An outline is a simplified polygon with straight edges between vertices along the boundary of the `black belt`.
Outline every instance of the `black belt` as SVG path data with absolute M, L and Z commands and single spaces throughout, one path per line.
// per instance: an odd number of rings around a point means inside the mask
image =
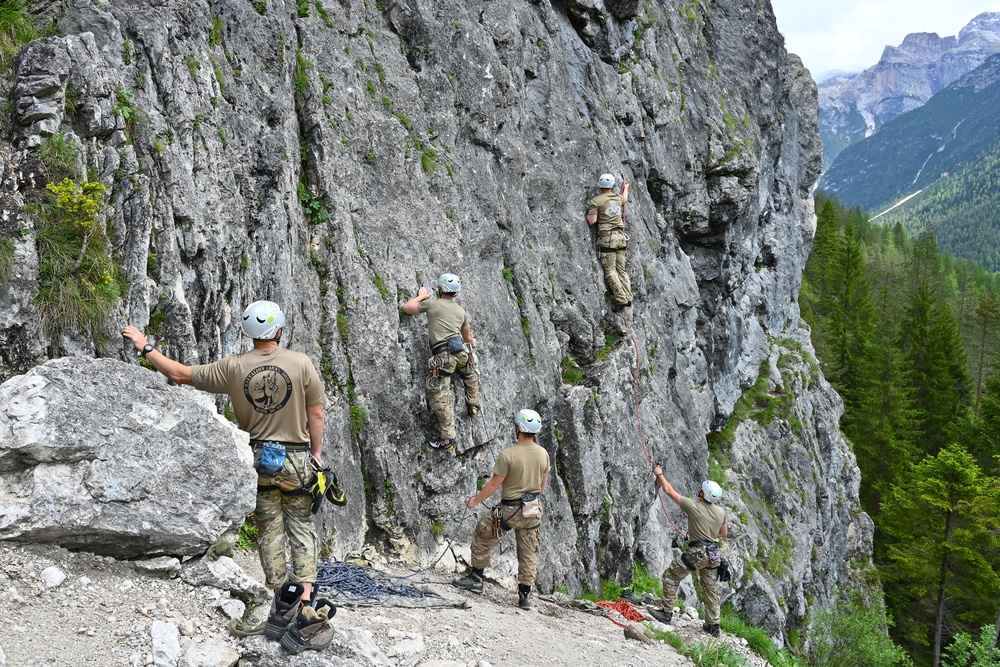
M 514 499 L 510 500 L 502 499 L 501 504 L 505 506 L 518 506 L 522 504 L 522 499 Z
M 712 545 L 717 543 L 709 541 L 695 541 L 693 542 L 689 542 L 687 546 L 690 547 L 696 547 L 707 546 Z
M 251 447 L 261 447 L 266 443 L 272 442 L 274 443 L 283 445 L 287 451 L 305 451 L 310 449 L 310 443 L 292 442 L 269 440 L 261 440 L 251 439 L 250 442 Z

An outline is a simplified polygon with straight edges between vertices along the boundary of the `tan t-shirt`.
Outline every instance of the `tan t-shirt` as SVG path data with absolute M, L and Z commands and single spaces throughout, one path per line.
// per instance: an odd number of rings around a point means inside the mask
M 624 210 L 625 199 L 620 195 L 611 192 L 599 194 L 589 202 L 588 215 L 597 215 L 597 225 L 600 233 L 623 228 L 622 214 Z
M 419 312 L 428 314 L 428 324 L 429 344 L 432 349 L 440 343 L 455 335 L 461 335 L 461 328 L 468 323 L 468 318 L 463 308 L 455 302 L 453 298 L 429 298 L 418 302 L 418 308 Z
M 265 351 L 253 350 L 242 354 L 226 357 L 214 363 L 194 366 L 191 370 L 192 383 L 196 388 L 215 393 L 229 394 L 239 427 L 248 432 L 251 439 L 299 443 L 309 443 L 306 408 L 323 403 L 324 387 L 313 364 L 305 354 L 277 347 Z
M 502 451 L 493 469 L 494 474 L 503 477 L 502 490 L 502 499 L 507 500 L 516 500 L 526 493 L 541 493 L 542 475 L 550 470 L 550 464 L 548 452 L 542 447 L 536 443 L 519 443 Z
M 688 538 L 690 542 L 701 541 L 717 542 L 719 532 L 726 521 L 725 509 L 721 506 L 681 496 L 677 503 L 688 516 Z

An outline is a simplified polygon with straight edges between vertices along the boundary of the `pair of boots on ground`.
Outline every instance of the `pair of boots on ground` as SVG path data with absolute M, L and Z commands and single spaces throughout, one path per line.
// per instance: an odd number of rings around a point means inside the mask
M 484 582 L 484 568 L 473 568 L 468 575 L 457 581 L 453 582 L 453 585 L 461 589 L 479 594 L 483 594 Z M 530 599 L 531 585 L 518 584 L 518 606 L 522 609 L 529 609 L 533 606 Z
M 329 621 L 336 615 L 336 608 L 325 598 L 315 599 L 316 587 L 313 587 L 313 596 L 309 603 L 301 599 L 303 588 L 300 583 L 286 582 L 275 593 L 270 612 L 265 625 L 264 635 L 272 639 L 279 640 L 282 647 L 292 654 L 300 653 L 306 650 L 321 650 L 330 644 L 333 638 L 333 629 Z
M 672 615 L 672 609 L 668 613 L 663 606 L 648 606 L 646 611 L 656 620 L 667 625 L 671 625 Z M 721 628 L 719 624 L 715 624 L 705 623 L 702 629 L 714 637 L 721 637 Z

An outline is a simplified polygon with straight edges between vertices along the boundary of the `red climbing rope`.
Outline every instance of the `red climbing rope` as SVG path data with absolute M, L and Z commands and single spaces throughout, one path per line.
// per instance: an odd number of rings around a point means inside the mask
M 635 412 L 638 428 L 639 440 L 643 450 L 645 458 L 652 465 L 656 465 L 644 440 L 644 436 L 641 421 L 639 398 L 639 363 L 640 359 L 639 354 L 639 350 L 634 333 L 627 313 L 623 308 L 622 314 L 630 335 L 635 353 L 634 374 L 634 390 Z M 656 485 L 657 495 L 664 513 L 668 521 L 679 534 L 686 539 L 688 535 L 678 527 L 671 518 L 661 492 L 661 489 L 657 481 Z
M 618 620 L 619 617 L 625 621 L 634 622 L 641 622 L 646 620 L 645 616 L 629 603 L 623 599 L 620 598 L 614 601 L 599 601 L 595 603 L 608 611 L 608 619 L 621 627 L 626 627 L 626 624 Z

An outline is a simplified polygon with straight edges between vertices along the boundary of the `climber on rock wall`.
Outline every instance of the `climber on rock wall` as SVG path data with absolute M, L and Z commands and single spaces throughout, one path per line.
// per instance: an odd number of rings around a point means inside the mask
M 429 343 L 432 355 L 428 363 L 428 377 L 426 386 L 428 406 L 435 415 L 439 425 L 439 437 L 431 439 L 429 444 L 434 448 L 453 451 L 456 434 L 454 410 L 454 399 L 451 378 L 457 372 L 463 380 L 468 415 L 473 416 L 479 413 L 479 377 L 474 350 L 476 341 L 472 334 L 467 314 L 454 300 L 461 288 L 459 277 L 450 273 L 444 273 L 438 279 L 437 298 L 433 299 L 427 290 L 421 286 L 417 296 L 402 306 L 403 312 L 412 315 L 427 313 Z
M 627 247 L 628 237 L 625 233 L 624 209 L 628 197 L 629 183 L 622 179 L 621 195 L 612 191 L 616 181 L 614 174 L 606 173 L 599 177 L 598 184 L 601 192 L 588 203 L 587 221 L 590 226 L 597 224 L 597 246 L 599 261 L 604 272 L 607 289 L 611 294 L 614 303 L 612 310 L 617 312 L 631 305 L 633 298 L 627 264 Z

